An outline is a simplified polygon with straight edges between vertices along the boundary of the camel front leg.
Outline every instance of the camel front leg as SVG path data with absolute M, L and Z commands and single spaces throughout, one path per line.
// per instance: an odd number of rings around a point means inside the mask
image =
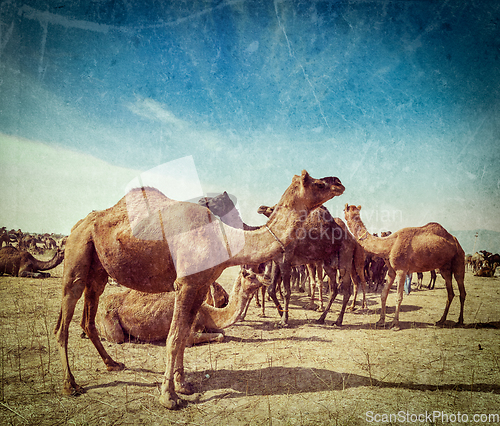
M 315 298 L 316 282 L 316 268 L 314 264 L 306 264 L 306 268 L 309 279 L 309 290 L 310 300 L 308 304 L 306 305 L 306 309 L 310 309 L 314 310 L 316 307 L 314 303 Z
M 279 327 L 288 327 L 289 313 L 289 307 L 291 295 L 290 281 L 291 273 L 291 265 L 288 263 L 281 265 L 282 277 L 282 283 L 284 291 L 284 303 L 283 314 L 279 323 L 278 324 Z
M 353 299 L 352 303 L 348 310 L 353 311 L 355 310 L 356 296 L 357 298 L 358 289 L 361 285 L 362 293 L 362 309 L 367 309 L 366 294 L 366 283 L 362 277 L 361 280 L 354 270 L 351 273 L 351 278 L 354 286 L 354 290 Z
M 196 332 L 191 334 L 187 342 L 186 346 L 189 347 L 198 344 L 212 342 L 219 342 L 217 343 L 223 342 L 224 338 L 224 333 L 212 333 Z
M 342 326 L 344 314 L 351 294 L 351 279 L 350 272 L 342 268 L 339 271 L 340 275 L 339 280 L 340 282 L 341 292 L 343 295 L 343 301 L 340 313 L 335 323 L 335 325 L 339 327 Z
M 376 324 L 376 327 L 384 327 L 385 325 L 386 307 L 386 303 L 388 295 L 396 276 L 396 273 L 392 267 L 389 267 L 388 274 L 388 279 L 386 283 L 383 288 L 381 295 L 381 308 L 380 317 Z
M 395 316 L 391 324 L 391 329 L 396 330 L 400 330 L 399 323 L 399 316 L 400 308 L 403 298 L 404 285 L 407 273 L 407 271 L 401 271 L 401 270 L 397 272 L 397 299 L 396 303 Z
M 326 307 L 321 316 L 316 322 L 316 323 L 320 324 L 324 324 L 327 315 L 330 309 L 332 304 L 336 297 L 338 293 L 337 276 L 337 268 L 332 267 L 324 265 L 328 276 L 330 293 L 330 297 Z
M 319 312 L 323 312 L 324 310 L 323 295 L 323 290 L 324 272 L 324 268 L 322 264 L 321 264 L 316 267 L 317 271 L 317 282 L 319 294 L 320 306 L 318 309 Z
M 276 292 L 282 278 L 281 275 L 281 270 L 276 262 L 272 262 L 273 264 L 272 272 L 271 277 L 272 275 L 272 280 L 271 285 L 267 288 L 267 292 L 272 301 L 274 302 L 280 316 L 280 318 L 283 314 L 283 309 L 277 297 Z
M 180 407 L 180 399 L 176 392 L 187 394 L 193 393 L 192 385 L 185 381 L 184 364 L 184 353 L 185 347 L 191 334 L 191 327 L 198 311 L 205 298 L 208 291 L 208 286 L 201 288 L 189 288 L 192 283 L 186 282 L 182 284 L 178 283 L 178 289 L 176 294 L 172 321 L 166 343 L 166 369 L 161 389 L 161 393 L 159 401 L 162 405 L 169 409 L 176 409 Z

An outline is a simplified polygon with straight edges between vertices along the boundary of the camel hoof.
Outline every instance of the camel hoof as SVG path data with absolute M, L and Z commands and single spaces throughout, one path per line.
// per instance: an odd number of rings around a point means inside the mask
M 194 393 L 194 389 L 192 384 L 188 382 L 183 382 L 185 383 L 175 383 L 175 391 L 182 394 L 187 395 L 191 395 Z
M 120 371 L 124 369 L 125 367 L 126 366 L 122 363 L 118 362 L 115 362 L 112 364 L 107 365 L 107 370 L 110 371 Z
M 279 322 L 275 324 L 275 328 L 285 328 L 289 327 L 289 324 L 285 322 Z
M 173 398 L 168 394 L 164 394 L 159 396 L 159 403 L 164 407 L 170 410 L 175 410 L 181 408 L 181 403 L 180 405 L 181 400 L 175 395 L 175 398 Z
M 375 325 L 376 328 L 385 328 L 385 321 L 380 321 L 380 320 L 376 322 Z
M 316 324 L 325 324 L 325 318 L 321 317 L 317 320 L 316 319 Z
M 67 396 L 79 396 L 85 393 L 86 392 L 84 388 L 80 386 L 75 383 L 75 384 L 67 386 L 64 386 L 62 390 L 62 395 Z
M 391 324 L 390 329 L 393 331 L 399 331 L 401 329 L 399 323 L 397 323 L 393 324 L 395 323 Z
M 318 312 L 324 312 L 324 307 L 320 307 L 315 310 Z

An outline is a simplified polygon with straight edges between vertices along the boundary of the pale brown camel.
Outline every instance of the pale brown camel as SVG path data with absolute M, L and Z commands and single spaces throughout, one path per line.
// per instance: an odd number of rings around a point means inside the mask
M 223 224 L 204 207 L 197 204 L 171 200 L 154 188 L 140 188 L 132 190 L 114 206 L 104 211 L 94 211 L 74 227 L 66 242 L 61 311 L 55 330 L 63 367 L 63 394 L 76 394 L 84 391 L 76 382 L 70 370 L 68 355 L 68 329 L 77 302 L 84 293 L 84 305 L 81 325 L 101 356 L 108 370 L 122 370 L 124 365 L 113 360 L 103 347 L 95 326 L 95 318 L 99 299 L 110 276 L 122 285 L 137 290 L 152 293 L 175 291 L 175 305 L 169 334 L 166 343 L 166 369 L 159 400 L 168 409 L 179 408 L 181 401 L 177 393 L 191 394 L 194 388 L 184 379 L 184 351 L 194 319 L 206 297 L 209 287 L 227 267 L 245 264 L 259 264 L 273 258 L 294 239 L 295 232 L 304 222 L 309 212 L 333 197 L 342 194 L 345 189 L 338 178 L 313 179 L 304 169 L 301 176 L 295 176 L 265 226 L 253 231 L 239 230 Z
M 104 296 L 100 304 L 97 316 L 97 324 L 101 336 L 114 343 L 122 343 L 133 338 L 139 341 L 153 342 L 166 340 L 170 329 L 174 310 L 175 292 L 157 293 L 146 293 L 129 289 L 125 291 Z M 227 306 L 220 308 L 216 308 L 205 302 L 201 306 L 196 316 L 186 346 L 213 341 L 222 342 L 224 337 L 222 330 L 234 324 L 239 318 L 250 296 L 262 285 L 269 285 L 270 283 L 263 275 L 259 275 L 242 267 L 233 286 Z
M 384 258 L 389 268 L 388 274 L 389 278 L 384 286 L 381 297 L 381 314 L 376 326 L 383 326 L 385 322 L 386 306 L 386 300 L 390 289 L 396 277 L 398 278 L 397 285 L 398 296 L 395 316 L 392 324 L 392 328 L 399 328 L 399 313 L 402 300 L 405 277 L 408 273 L 429 271 L 437 268 L 445 280 L 448 296 L 444 312 L 441 318 L 436 324 L 440 325 L 445 322 L 450 305 L 454 297 L 452 285 L 452 274 L 455 278 L 459 287 L 460 297 L 460 313 L 457 325 L 463 325 L 463 313 L 466 294 L 464 283 L 465 267 L 465 254 L 457 239 L 446 231 L 439 223 L 430 223 L 424 226 L 404 228 L 386 237 L 374 237 L 367 230 L 360 217 L 360 207 L 350 206 L 345 204 L 345 217 L 349 228 L 364 249 L 368 252 Z
M 20 250 L 14 247 L 4 247 L 0 249 L 0 275 L 7 274 L 18 277 L 41 278 L 45 278 L 50 277 L 50 273 L 40 272 L 52 269 L 59 265 L 64 260 L 64 250 L 57 249 L 52 259 L 46 261 L 42 261 L 37 259 L 27 251 Z
M 484 262 L 485 260 L 483 255 L 477 252 L 472 255 L 471 260 L 473 273 L 476 273 L 484 264 Z
M 343 319 L 351 293 L 351 277 L 355 286 L 355 295 L 351 309 L 354 308 L 358 285 L 362 285 L 363 293 L 363 308 L 366 308 L 365 289 L 365 281 L 363 271 L 365 251 L 356 242 L 341 219 L 333 218 L 326 207 L 322 206 L 311 212 L 302 227 L 297 231 L 295 241 L 287 247 L 284 254 L 274 259 L 272 278 L 273 282 L 268 291 L 276 306 L 281 317 L 280 326 L 288 326 L 288 309 L 291 293 L 290 284 L 291 270 L 293 266 L 306 265 L 312 277 L 317 277 L 317 266 L 322 266 L 329 279 L 330 285 L 330 298 L 318 323 L 324 323 L 327 314 L 339 291 L 343 294 L 343 303 L 335 325 L 342 326 Z M 284 307 L 283 309 L 276 296 L 276 289 L 281 279 L 285 290 Z M 261 206 L 258 212 L 267 216 L 273 211 L 273 207 Z M 321 308 L 322 306 L 322 274 L 316 284 L 320 290 Z M 337 285 L 337 270 L 339 274 L 339 285 Z M 312 271 L 316 265 L 316 274 Z

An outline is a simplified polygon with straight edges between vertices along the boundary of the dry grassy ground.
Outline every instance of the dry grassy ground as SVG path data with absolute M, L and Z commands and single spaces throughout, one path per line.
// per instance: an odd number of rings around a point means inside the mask
M 89 340 L 80 337 L 79 319 L 81 315 L 81 301 L 70 331 L 70 355 L 74 377 L 88 392 L 78 397 L 60 397 L 61 367 L 53 332 L 60 304 L 62 265 L 52 271 L 53 277 L 41 280 L 0 276 L 0 307 L 1 348 L 0 424 L 36 424 L 36 425 L 193 424 L 193 425 L 354 425 L 381 422 L 375 414 L 400 414 L 392 424 L 415 424 L 416 416 L 426 412 L 447 413 L 450 423 L 444 423 L 437 417 L 432 422 L 417 422 L 418 424 L 453 424 L 451 421 L 466 413 L 471 423 L 474 414 L 500 414 L 500 279 L 475 277 L 467 272 L 466 328 L 451 328 L 458 316 L 458 297 L 455 299 L 445 328 L 436 328 L 432 324 L 439 319 L 445 304 L 444 282 L 439 275 L 435 290 L 415 291 L 403 299 L 402 331 L 376 330 L 373 325 L 378 318 L 379 294 L 368 293 L 369 310 L 346 314 L 344 326 L 338 330 L 330 325 L 340 308 L 337 302 L 325 325 L 314 324 L 320 314 L 302 308 L 307 303 L 307 296 L 295 293 L 292 297 L 290 328 L 276 330 L 277 311 L 267 302 L 267 318 L 259 317 L 260 310 L 252 305 L 245 321 L 226 330 L 226 342 L 187 348 L 185 361 L 188 376 L 200 392 L 191 397 L 186 408 L 171 413 L 158 404 L 159 386 L 164 371 L 164 345 L 126 343 L 121 345 L 104 343 L 116 360 L 124 362 L 127 368 L 121 372 L 108 372 Z M 226 270 L 218 282 L 230 289 L 236 269 Z M 393 290 L 388 299 L 389 316 L 394 312 L 395 295 Z M 424 283 L 428 283 L 429 274 L 424 274 Z M 118 291 L 109 285 L 106 291 Z

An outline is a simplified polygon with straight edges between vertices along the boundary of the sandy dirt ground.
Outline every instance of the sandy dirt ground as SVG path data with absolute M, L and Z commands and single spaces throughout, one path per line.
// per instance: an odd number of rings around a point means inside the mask
M 368 309 L 346 314 L 343 327 L 337 328 L 331 326 L 340 308 L 339 299 L 333 306 L 325 325 L 315 324 L 321 313 L 303 309 L 309 300 L 305 293 L 293 293 L 288 328 L 275 328 L 279 316 L 271 301 L 266 301 L 266 317 L 261 316 L 261 309 L 252 304 L 245 320 L 227 329 L 224 343 L 205 344 L 186 349 L 185 363 L 188 379 L 194 383 L 197 391 L 181 411 L 168 411 L 157 402 L 164 369 L 164 345 L 127 343 L 119 345 L 105 342 L 105 347 L 116 360 L 126 363 L 126 370 L 109 373 L 90 341 L 81 337 L 80 321 L 82 305 L 80 300 L 70 331 L 69 350 L 72 370 L 78 383 L 85 387 L 86 393 L 77 397 L 60 396 L 62 371 L 53 331 L 60 305 L 62 264 L 46 279 L 0 277 L 0 319 L 1 347 L 0 424 L 33 425 L 269 425 L 457 424 L 496 424 L 500 409 L 500 278 L 477 278 L 469 271 L 466 276 L 465 328 L 452 327 L 458 318 L 459 300 L 455 298 L 445 327 L 434 327 L 445 306 L 446 292 L 443 279 L 439 276 L 434 290 L 415 290 L 403 300 L 400 331 L 374 329 L 380 306 L 380 294 L 368 293 Z M 229 291 L 237 271 L 237 267 L 225 271 L 218 281 Z M 394 288 L 388 298 L 388 320 L 393 316 L 396 297 Z M 108 286 L 105 292 L 120 291 L 117 287 Z M 424 284 L 430 279 L 425 273 Z

